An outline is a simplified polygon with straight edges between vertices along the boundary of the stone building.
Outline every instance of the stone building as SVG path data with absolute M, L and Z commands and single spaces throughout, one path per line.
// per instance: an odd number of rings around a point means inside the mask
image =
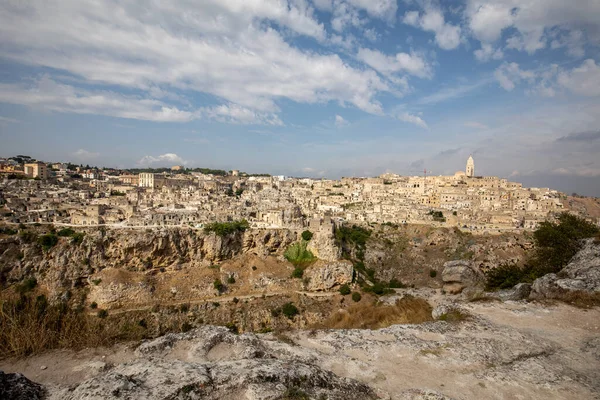
M 24 172 L 26 176 L 34 178 L 48 179 L 48 172 L 46 164 L 39 162 L 32 163 L 28 163 L 24 165 Z

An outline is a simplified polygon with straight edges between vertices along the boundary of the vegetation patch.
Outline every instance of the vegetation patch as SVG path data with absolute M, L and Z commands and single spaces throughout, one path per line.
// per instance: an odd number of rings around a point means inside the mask
M 123 341 L 140 340 L 148 337 L 148 330 L 138 324 L 140 317 L 139 312 L 111 317 L 107 315 L 103 318 L 98 318 L 93 315 L 89 315 L 82 309 L 74 309 L 63 303 L 50 304 L 44 295 L 36 296 L 29 295 L 9 296 L 7 292 L 0 294 L 0 358 L 41 353 L 50 349 L 61 348 L 70 348 L 76 350 L 89 347 L 109 346 L 117 342 Z
M 301 236 L 303 240 L 307 241 L 307 242 L 311 240 L 313 236 L 313 233 L 311 231 L 307 230 L 306 230 L 302 232 Z
M 439 321 L 443 321 L 455 323 L 463 321 L 467 319 L 469 315 L 457 309 L 453 309 L 443 314 L 438 317 Z
M 350 287 L 346 284 L 345 284 L 341 286 L 339 290 L 340 294 L 345 295 L 347 295 L 351 293 L 351 291 Z
M 249 228 L 249 224 L 247 220 L 244 219 L 240 221 L 224 222 L 218 222 L 207 224 L 204 228 L 204 232 L 207 234 L 214 233 L 219 236 L 226 236 L 238 232 L 244 232 Z
M 397 301 L 395 305 L 385 305 L 374 302 L 365 302 L 355 303 L 347 309 L 339 311 L 335 313 L 316 328 L 329 329 L 378 329 L 397 324 L 417 324 L 432 320 L 431 314 L 432 308 L 426 300 L 409 296 Z
M 48 251 L 58 243 L 58 236 L 52 233 L 48 233 L 48 234 L 41 235 L 38 239 L 38 243 L 41 245 L 44 250 L 44 251 Z
M 284 256 L 287 260 L 297 267 L 305 267 L 309 265 L 317 259 L 310 250 L 307 250 L 308 241 L 302 239 L 301 241 L 293 244 L 285 250 Z
M 433 220 L 437 222 L 446 222 L 446 219 L 441 211 L 436 211 L 433 210 L 429 211 L 428 215 L 432 216 Z
M 536 250 L 523 267 L 511 264 L 501 266 L 487 273 L 487 290 L 493 290 L 509 288 L 520 282 L 530 282 L 549 273 L 558 273 L 566 266 L 571 259 L 582 247 L 582 239 L 594 237 L 600 233 L 600 229 L 595 225 L 579 217 L 566 213 L 558 215 L 557 222 L 542 222 L 537 230 L 533 234 Z

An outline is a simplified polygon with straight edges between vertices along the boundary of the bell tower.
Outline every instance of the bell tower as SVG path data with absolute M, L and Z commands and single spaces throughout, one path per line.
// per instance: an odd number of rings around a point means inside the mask
M 469 177 L 473 177 L 474 175 L 474 161 L 471 155 L 470 155 L 467 161 L 466 168 L 466 176 Z

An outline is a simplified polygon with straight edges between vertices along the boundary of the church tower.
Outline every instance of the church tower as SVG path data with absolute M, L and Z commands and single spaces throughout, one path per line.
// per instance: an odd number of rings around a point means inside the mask
M 469 156 L 466 166 L 466 176 L 469 177 L 473 177 L 474 175 L 474 161 L 472 157 L 473 156 Z

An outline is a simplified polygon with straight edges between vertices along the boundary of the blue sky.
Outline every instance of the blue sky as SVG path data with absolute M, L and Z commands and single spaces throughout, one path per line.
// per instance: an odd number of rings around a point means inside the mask
M 469 153 L 474 155 L 477 174 L 502 176 L 534 186 L 550 186 L 565 191 L 600 196 L 600 2 L 593 0 L 495 0 L 430 1 L 426 0 L 255 0 L 97 1 L 85 0 L 11 1 L 0 2 L 0 156 L 26 154 L 45 160 L 61 160 L 116 167 L 169 166 L 177 164 L 313 177 L 372 176 L 383 172 L 449 174 L 463 168 Z

